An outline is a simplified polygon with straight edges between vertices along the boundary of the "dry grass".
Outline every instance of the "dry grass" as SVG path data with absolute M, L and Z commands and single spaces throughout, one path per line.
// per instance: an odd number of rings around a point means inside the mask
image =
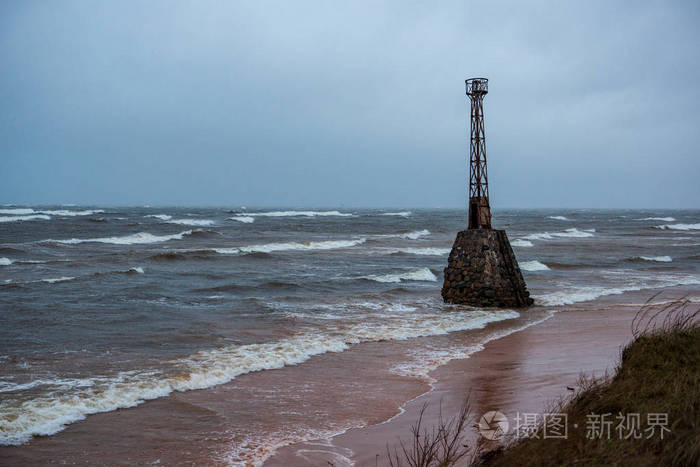
M 614 374 L 597 379 L 583 378 L 579 381 L 579 389 L 569 401 L 560 401 L 551 411 L 567 413 L 569 429 L 568 439 L 544 439 L 541 426 L 538 431 L 539 439 L 533 437 L 512 441 L 504 448 L 482 455 L 475 464 L 484 465 L 649 465 L 700 465 L 700 307 L 684 299 L 673 301 L 660 305 L 652 303 L 654 296 L 640 309 L 632 323 L 633 341 L 622 350 L 620 362 Z M 611 414 L 612 420 L 619 414 L 640 414 L 643 430 L 647 428 L 646 415 L 658 413 L 668 414 L 668 431 L 662 439 L 657 435 L 647 438 L 645 433 L 640 439 L 623 439 L 613 429 L 610 437 L 589 439 L 587 427 L 588 414 Z

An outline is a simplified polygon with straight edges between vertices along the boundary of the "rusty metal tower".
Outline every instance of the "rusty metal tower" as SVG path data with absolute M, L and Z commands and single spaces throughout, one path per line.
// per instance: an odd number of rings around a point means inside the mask
M 483 97 L 488 93 L 488 78 L 472 78 L 466 80 L 466 93 L 471 102 L 471 121 L 469 185 L 468 229 L 491 229 L 491 217 L 489 199 L 486 154 L 486 146 L 484 126 Z

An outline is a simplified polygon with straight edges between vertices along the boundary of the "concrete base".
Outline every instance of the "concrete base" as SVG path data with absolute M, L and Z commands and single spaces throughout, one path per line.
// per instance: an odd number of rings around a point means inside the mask
M 505 231 L 489 229 L 469 229 L 458 233 L 449 257 L 448 264 L 444 271 L 444 282 L 442 290 L 442 297 L 446 303 L 462 304 L 480 307 L 524 307 L 532 305 L 533 301 L 530 296 Z

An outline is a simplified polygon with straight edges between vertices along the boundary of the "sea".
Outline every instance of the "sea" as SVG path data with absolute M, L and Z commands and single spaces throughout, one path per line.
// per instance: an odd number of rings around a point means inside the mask
M 122 460 L 144 463 L 206 460 L 237 465 L 259 465 L 280 446 L 305 440 L 327 438 L 351 428 L 380 422 L 396 415 L 407 400 L 431 389 L 430 371 L 454 358 L 467 358 L 490 340 L 536 324 L 569 307 L 593 306 L 603 297 L 643 290 L 647 295 L 682 285 L 697 291 L 700 284 L 700 210 L 494 210 L 493 227 L 505 229 L 536 305 L 528 309 L 483 309 L 443 304 L 440 294 L 444 269 L 456 232 L 465 228 L 466 212 L 454 209 L 244 208 L 53 206 L 0 206 L 0 457 L 33 452 L 29 459 L 74 462 Z

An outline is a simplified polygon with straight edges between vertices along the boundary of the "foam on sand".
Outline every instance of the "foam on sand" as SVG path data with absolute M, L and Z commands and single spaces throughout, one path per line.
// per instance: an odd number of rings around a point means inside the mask
M 244 223 L 253 223 L 255 219 L 253 218 L 255 217 L 245 216 L 235 216 L 233 217 L 229 217 L 228 220 L 233 220 Z
M 538 261 L 535 260 L 531 261 L 526 261 L 519 264 L 520 268 L 526 271 L 541 271 L 550 270 L 550 268 L 544 264 Z
M 124 371 L 110 377 L 98 376 L 71 382 L 63 397 L 54 391 L 22 402 L 9 398 L 0 402 L 0 445 L 18 445 L 27 442 L 35 435 L 50 435 L 65 429 L 68 424 L 84 419 L 87 415 L 135 406 L 147 400 L 163 397 L 173 392 L 207 388 L 228 382 L 243 374 L 300 364 L 313 356 L 331 352 L 341 352 L 356 344 L 388 340 L 403 340 L 422 336 L 443 335 L 451 332 L 484 328 L 488 323 L 517 318 L 519 313 L 509 310 L 472 310 L 462 311 L 417 313 L 413 312 L 390 312 L 378 323 L 361 321 L 325 332 L 302 333 L 272 342 L 230 346 L 198 352 L 187 357 L 167 362 L 172 371 L 153 369 L 138 371 Z
M 177 234 L 156 236 L 147 232 L 141 232 L 130 235 L 119 237 L 90 238 L 84 239 L 79 239 L 75 238 L 64 240 L 57 240 L 51 239 L 41 241 L 46 242 L 65 244 L 98 243 L 103 243 L 123 245 L 142 244 L 148 244 L 182 239 L 185 235 L 190 235 L 194 232 L 191 229 Z
M 336 210 L 331 211 L 276 211 L 268 212 L 246 213 L 247 216 L 279 217 L 306 217 L 329 216 L 350 217 L 354 214 L 346 213 L 342 213 Z
M 681 230 L 685 231 L 694 230 L 700 230 L 700 222 L 695 224 L 668 224 L 655 226 L 656 228 L 666 230 L 666 229 L 673 230 Z
M 363 276 L 362 278 L 378 282 L 387 283 L 398 283 L 404 281 L 423 281 L 436 282 L 437 278 L 429 268 L 425 267 L 425 268 L 418 269 L 402 273 L 379 275 L 375 275 Z

